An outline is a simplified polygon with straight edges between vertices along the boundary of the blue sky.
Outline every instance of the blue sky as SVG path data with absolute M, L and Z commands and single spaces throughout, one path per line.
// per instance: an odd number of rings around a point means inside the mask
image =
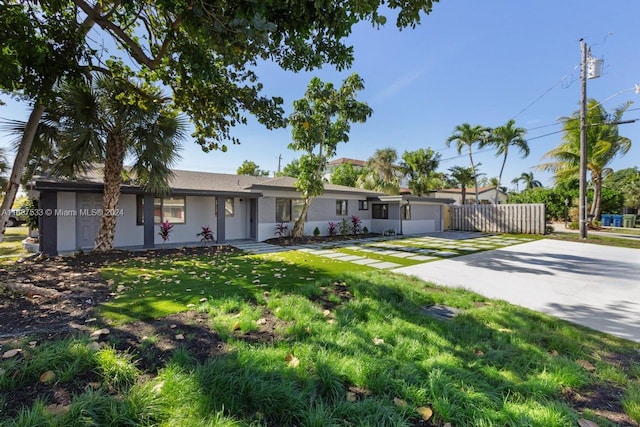
M 356 72 L 363 77 L 366 89 L 358 95 L 374 109 L 373 116 L 364 124 L 353 124 L 349 142 L 338 147 L 337 156 L 367 160 L 377 148 L 395 147 L 400 155 L 406 150 L 430 147 L 442 154 L 441 171 L 456 165 L 468 166 L 468 155 L 459 156 L 454 148 L 446 148 L 445 140 L 453 133 L 455 126 L 465 122 L 495 127 L 515 118 L 517 125 L 527 129 L 531 155 L 523 160 L 515 151 L 509 156 L 502 182 L 511 188 L 510 180 L 540 163 L 542 155 L 559 143 L 562 135 L 557 119 L 578 111 L 580 96 L 580 37 L 587 42 L 594 57 L 605 59 L 602 77 L 588 81 L 587 96 L 601 101 L 608 111 L 629 100 L 636 102 L 625 115 L 626 119 L 640 118 L 640 94 L 634 93 L 635 84 L 640 84 L 640 3 L 636 0 L 541 0 L 533 1 L 517 0 L 441 0 L 416 29 L 397 30 L 392 22 L 378 31 L 367 24 L 359 24 L 349 40 L 356 50 L 352 69 L 338 72 L 328 67 L 309 73 L 284 72 L 272 64 L 261 64 L 258 70 L 267 95 L 283 96 L 288 113 L 294 100 L 301 98 L 312 75 L 339 85 L 349 73 Z M 250 119 L 249 126 L 239 126 L 233 133 L 242 140 L 241 145 L 230 146 L 227 152 L 203 153 L 197 144 L 187 141 L 181 154 L 180 169 L 233 173 L 244 160 L 254 161 L 263 169 L 276 171 L 280 154 L 283 166 L 300 155 L 286 148 L 290 141 L 290 128 L 270 132 Z M 615 170 L 640 165 L 640 122 L 621 126 L 620 132 L 635 143 L 630 153 L 611 164 Z M 500 161 L 490 149 L 475 154 L 474 159 L 482 164 L 479 169 L 489 177 L 498 176 Z M 0 107 L 0 117 L 26 119 L 26 109 L 12 102 Z M 551 175 L 533 169 L 535 177 L 547 185 L 552 185 Z M 0 134 L 0 146 L 6 146 L 8 139 Z

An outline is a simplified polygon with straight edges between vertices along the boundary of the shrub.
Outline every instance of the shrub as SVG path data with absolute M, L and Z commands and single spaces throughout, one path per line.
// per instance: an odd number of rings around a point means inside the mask
M 351 226 L 348 221 L 347 218 L 343 218 L 339 225 L 338 224 L 340 234 L 344 237 L 351 233 Z
M 276 226 L 275 234 L 280 237 L 287 236 L 289 233 L 288 225 L 283 223 L 277 223 Z
M 328 222 L 328 235 L 331 236 L 335 236 L 337 233 L 337 225 L 333 222 L 329 221 L 331 222 Z
M 168 222 L 168 220 L 166 220 L 160 224 L 160 230 L 159 234 L 162 238 L 164 243 L 165 242 L 169 239 L 169 235 L 172 230 L 174 226 L 174 225 Z
M 353 234 L 356 235 L 360 233 L 361 231 L 361 226 L 362 222 L 358 216 L 354 215 L 352 215 L 350 219 L 351 219 L 351 229 Z
M 212 231 L 209 226 L 201 226 L 202 231 L 199 233 L 197 233 L 197 236 L 202 236 L 202 237 L 201 241 L 205 242 L 208 241 L 212 241 L 214 240 L 214 236 Z
M 365 227 L 367 226 L 363 227 L 363 234 L 369 234 L 369 231 L 367 227 Z
M 313 235 L 316 237 L 318 237 L 320 235 L 320 231 L 318 227 L 316 226 L 313 231 Z

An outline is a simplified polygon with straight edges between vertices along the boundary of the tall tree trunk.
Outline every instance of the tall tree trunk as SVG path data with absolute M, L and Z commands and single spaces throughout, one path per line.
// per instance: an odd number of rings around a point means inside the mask
M 23 172 L 28 159 L 35 135 L 37 131 L 38 125 L 45 108 L 42 104 L 36 102 L 27 122 L 26 127 L 16 154 L 13 165 L 11 174 L 0 210 L 0 243 L 2 241 L 10 211 L 18 191 Z
M 590 211 L 590 215 L 592 215 L 594 219 L 600 218 L 601 210 L 602 188 L 602 182 L 601 177 L 597 176 L 592 176 L 593 183 L 594 187 L 594 196 L 592 205 Z
M 117 133 L 110 133 L 107 135 L 104 174 L 104 186 L 102 208 L 102 215 L 100 221 L 100 227 L 95 242 L 94 250 L 99 251 L 107 251 L 113 249 L 113 242 L 116 229 L 117 215 L 122 179 L 122 171 L 125 153 L 125 142 L 123 136 Z
M 466 200 L 466 187 L 463 183 L 461 186 L 461 205 L 464 205 Z
M 470 144 L 469 147 L 469 155 L 471 164 L 472 172 L 473 170 L 473 175 L 475 190 L 475 205 L 479 204 L 479 195 L 477 177 L 475 166 L 472 155 L 472 149 Z
M 292 233 L 293 237 L 304 237 L 304 229 L 305 219 L 313 197 L 306 197 L 304 200 L 304 205 L 300 217 L 296 219 Z
M 496 187 L 495 198 L 494 202 L 497 206 L 498 202 L 499 191 L 501 183 L 501 179 L 506 162 L 507 158 L 507 153 L 505 150 L 505 153 L 500 171 L 499 173 L 497 186 Z

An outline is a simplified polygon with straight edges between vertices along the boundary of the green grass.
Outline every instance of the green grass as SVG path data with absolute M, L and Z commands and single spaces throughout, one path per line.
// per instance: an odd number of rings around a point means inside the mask
M 581 239 L 579 234 L 577 233 L 560 232 L 549 235 L 546 237 L 558 240 L 569 241 L 584 242 L 609 246 L 640 249 L 640 239 L 634 240 L 630 239 L 591 233 L 587 232 L 587 241 Z
M 16 258 L 27 255 L 28 253 L 23 247 L 21 242 L 28 236 L 28 228 L 24 226 L 19 227 L 7 227 L 5 233 L 3 240 L 0 244 L 0 256 L 6 257 L 11 256 L 15 256 Z
M 153 318 L 193 308 L 209 314 L 211 324 L 227 343 L 228 352 L 199 363 L 185 350 L 178 348 L 157 372 L 140 382 L 141 372 L 134 357 L 107 347 L 94 352 L 84 339 L 57 341 L 27 349 L 17 358 L 0 361 L 0 390 L 10 390 L 36 384 L 43 369 L 50 369 L 70 381 L 84 372 L 96 375 L 104 386 L 76 394 L 66 414 L 51 415 L 43 402 L 28 405 L 20 415 L 0 420 L 8 425 L 105 425 L 216 426 L 305 425 L 411 426 L 419 422 L 418 407 L 431 407 L 434 425 L 475 426 L 575 426 L 582 416 L 604 426 L 609 424 L 594 413 L 577 414 L 563 398 L 565 389 L 579 390 L 605 385 L 625 390 L 621 402 L 629 416 L 640 422 L 640 368 L 607 362 L 612 354 L 622 354 L 636 362 L 639 345 L 576 326 L 554 318 L 464 291 L 437 287 L 416 279 L 294 251 L 261 256 L 234 254 L 149 261 L 128 260 L 102 269 L 114 288 L 122 287 L 117 299 L 101 307 L 102 316 L 114 323 Z M 264 316 L 277 317 L 277 340 L 266 342 L 245 342 L 241 335 L 258 330 L 257 320 Z M 425 315 L 423 307 L 439 303 L 463 309 L 463 313 L 448 322 Z M 580 364 L 587 360 L 597 368 L 591 373 Z M 142 345 L 152 346 L 157 336 Z

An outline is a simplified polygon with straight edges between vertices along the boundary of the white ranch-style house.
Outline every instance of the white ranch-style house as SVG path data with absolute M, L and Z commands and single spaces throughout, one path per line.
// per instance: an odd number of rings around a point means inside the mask
M 122 185 L 114 243 L 114 247 L 124 249 L 153 248 L 163 243 L 159 230 L 160 221 L 169 221 L 174 226 L 167 241 L 172 244 L 192 244 L 200 242 L 199 235 L 203 226 L 211 227 L 217 244 L 237 240 L 263 241 L 276 236 L 276 225 L 283 223 L 291 230 L 302 206 L 301 196 L 294 186 L 295 178 L 285 177 L 274 178 L 175 170 L 168 196 L 162 197 L 147 193 L 135 183 L 126 183 Z M 388 196 L 381 193 L 325 183 L 325 194 L 313 199 L 305 223 L 305 234 L 311 235 L 317 226 L 322 235 L 327 235 L 329 222 L 338 223 L 355 215 L 360 218 L 362 227 L 373 233 L 419 234 L 443 230 L 445 206 L 454 202 L 449 198 L 402 196 Z M 103 191 L 102 170 L 95 171 L 75 180 L 46 177 L 35 178 L 28 187 L 39 199 L 39 207 L 45 213 L 41 216 L 39 231 L 41 253 L 52 255 L 65 254 L 92 249 L 99 226 Z

